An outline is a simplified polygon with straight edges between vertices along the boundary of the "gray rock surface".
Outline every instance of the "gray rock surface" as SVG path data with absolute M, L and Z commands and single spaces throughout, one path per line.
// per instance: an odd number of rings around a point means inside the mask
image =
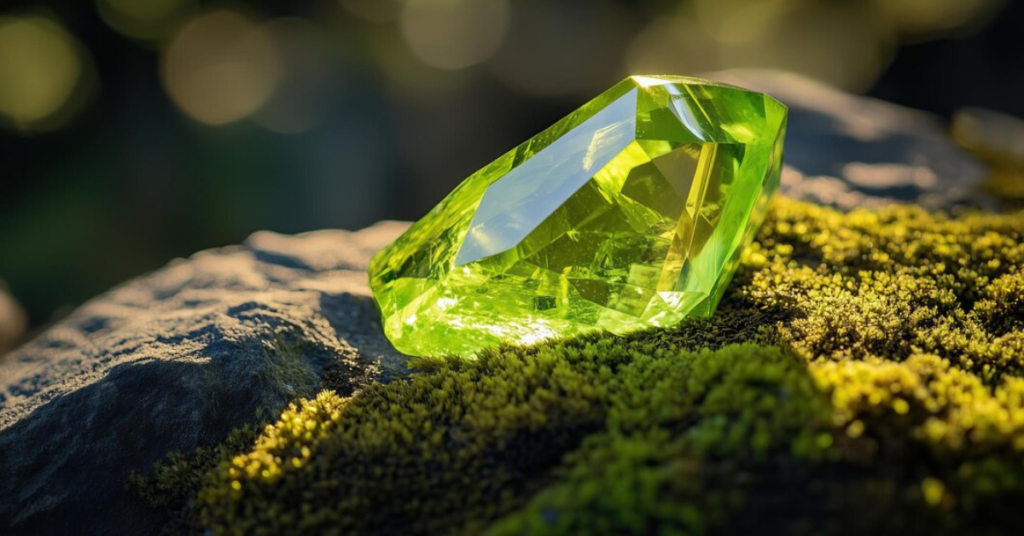
M 364 273 L 371 255 L 405 229 L 406 224 L 385 223 L 357 232 L 321 231 L 295 236 L 258 232 L 241 245 L 202 252 L 123 285 L 95 299 L 0 362 L 0 534 L 153 534 L 163 523 L 125 485 L 131 470 L 146 471 L 169 451 L 186 451 L 221 441 L 229 431 L 262 415 L 270 416 L 295 396 L 313 394 L 325 369 L 340 365 L 364 373 L 367 379 L 404 374 L 404 360 L 383 337 Z
M 2 281 L 0 281 L 0 357 L 11 349 L 21 340 L 27 328 L 27 318 L 24 311 L 17 302 L 7 291 Z
M 404 360 L 383 337 L 364 273 L 371 255 L 405 229 L 406 223 L 383 223 L 360 232 L 320 231 L 297 236 L 257 233 L 242 245 L 202 252 L 119 287 L 85 305 L 34 340 L 0 360 L 0 534 L 152 534 L 164 523 L 125 486 L 130 470 L 147 471 L 170 451 L 186 451 L 221 441 L 231 429 L 264 416 L 270 416 L 295 397 L 314 393 L 323 375 L 338 366 L 364 381 L 405 374 Z M 712 78 L 773 94 L 791 107 L 783 190 L 787 195 L 846 208 L 907 201 L 937 208 L 984 201 L 975 195 L 988 170 L 949 139 L 939 121 L 931 116 L 882 102 L 849 95 L 791 75 L 750 71 L 719 73 Z M 0 293 L 0 349 L 5 342 L 3 299 Z
M 874 207 L 895 202 L 911 202 L 938 209 L 961 205 L 995 206 L 994 202 L 979 190 L 988 175 L 988 167 L 954 142 L 939 117 L 875 99 L 856 96 L 791 73 L 742 69 L 707 74 L 708 78 L 770 94 L 790 107 L 785 162 L 781 191 L 784 195 L 840 208 Z

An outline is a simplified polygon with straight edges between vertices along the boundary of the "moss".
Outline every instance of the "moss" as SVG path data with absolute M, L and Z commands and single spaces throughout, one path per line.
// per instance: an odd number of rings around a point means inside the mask
M 312 345 L 298 337 L 295 333 L 285 330 L 276 333 L 272 340 L 263 342 L 263 365 L 259 375 L 271 385 L 276 385 L 281 392 L 288 393 L 288 396 L 299 396 L 311 394 L 316 384 L 317 375 L 313 367 L 305 357 Z
M 486 351 L 475 361 L 446 358 L 418 359 L 408 380 L 372 385 L 349 397 L 328 389 L 313 399 L 297 400 L 242 453 L 211 466 L 178 458 L 162 466 L 156 488 L 174 489 L 178 481 L 193 495 L 195 525 L 217 534 L 697 534 L 710 533 L 865 534 L 879 531 L 911 534 L 1004 533 L 1015 528 L 1024 491 L 1024 214 L 942 216 L 906 206 L 846 214 L 781 198 L 775 205 L 715 316 L 622 337 L 595 335 L 527 347 L 505 346 Z
M 157 463 L 152 473 L 145 475 L 135 472 L 130 473 L 129 485 L 143 498 L 153 505 L 170 513 L 169 520 L 163 532 L 170 534 L 201 533 L 196 497 L 203 484 L 204 475 L 213 470 L 221 463 L 230 461 L 234 456 L 247 452 L 262 431 L 262 425 L 251 424 L 232 431 L 223 442 L 213 447 L 202 447 L 188 455 L 178 452 L 169 453 L 166 460 Z

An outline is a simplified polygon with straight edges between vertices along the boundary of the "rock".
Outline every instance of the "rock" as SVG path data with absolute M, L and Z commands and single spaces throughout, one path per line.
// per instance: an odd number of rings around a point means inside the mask
M 1010 210 L 1024 208 L 1024 119 L 981 108 L 963 108 L 954 114 L 952 122 L 952 134 L 959 143 L 985 161 L 992 167 L 992 174 L 986 185 L 986 189 L 1002 203 L 1003 208 Z
M 22 338 L 27 328 L 27 317 L 24 311 L 17 302 L 6 290 L 1 280 L 0 283 L 0 357 L 14 347 Z
M 295 236 L 258 232 L 241 245 L 202 252 L 121 286 L 92 301 L 3 360 L 0 371 L 0 534 L 153 534 L 164 522 L 125 485 L 131 470 L 146 472 L 170 451 L 187 451 L 222 441 L 230 430 L 263 416 L 274 416 L 288 400 L 315 392 L 322 374 L 338 364 L 365 376 L 361 381 L 404 374 L 404 359 L 384 338 L 364 273 L 371 255 L 405 229 L 405 224 L 385 223 L 357 232 L 321 231 Z
M 878 206 L 895 202 L 911 202 L 938 210 L 966 204 L 994 207 L 994 202 L 979 190 L 988 175 L 988 167 L 956 144 L 938 118 L 926 113 L 874 99 L 852 95 L 795 74 L 762 70 L 732 70 L 708 74 L 708 78 L 768 93 L 790 106 L 781 194 L 843 209 Z
M 952 133 L 960 144 L 1000 166 L 1009 167 L 1024 168 L 1024 119 L 1019 118 L 991 110 L 969 107 L 958 110 L 954 115 L 952 122 Z

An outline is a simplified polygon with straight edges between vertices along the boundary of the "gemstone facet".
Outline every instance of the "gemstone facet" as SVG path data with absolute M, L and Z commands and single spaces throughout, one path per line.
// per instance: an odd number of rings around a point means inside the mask
M 385 332 L 397 349 L 409 355 L 469 355 L 501 341 L 528 343 L 600 329 L 619 334 L 646 327 L 673 325 L 686 317 L 711 315 L 734 272 L 741 252 L 756 233 L 779 181 L 787 110 L 781 103 L 763 94 L 692 78 L 669 76 L 635 76 L 624 80 L 552 126 L 470 176 L 404 234 L 374 257 L 368 273 Z

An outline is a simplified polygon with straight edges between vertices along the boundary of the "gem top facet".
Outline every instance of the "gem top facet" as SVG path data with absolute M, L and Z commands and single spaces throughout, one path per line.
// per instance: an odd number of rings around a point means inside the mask
M 768 95 L 697 79 L 673 76 L 633 76 L 621 82 L 560 121 L 470 176 L 397 240 L 376 255 L 370 265 L 370 281 L 387 336 L 399 351 L 412 355 L 471 354 L 502 341 L 528 343 L 600 329 L 619 334 L 650 326 L 670 326 L 689 316 L 711 315 L 735 271 L 739 256 L 757 231 L 780 177 L 787 109 Z

